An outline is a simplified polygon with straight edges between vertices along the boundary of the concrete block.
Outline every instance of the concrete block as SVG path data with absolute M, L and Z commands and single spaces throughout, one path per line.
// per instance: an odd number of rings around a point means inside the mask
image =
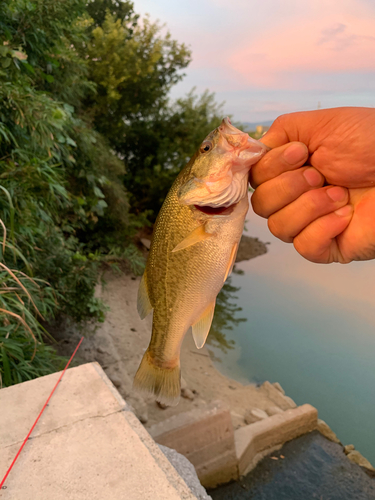
M 310 405 L 307 404 L 295 409 L 290 409 L 260 421 L 241 428 L 235 431 L 235 442 L 239 471 L 240 476 L 246 474 L 255 467 L 259 460 L 271 452 L 281 447 L 284 443 L 301 435 L 311 431 L 317 428 L 317 421 L 318 413 L 316 409 Z
M 0 494 L 2 500 L 114 500 L 197 500 L 195 496 L 126 404 L 98 364 L 92 363 L 68 370 L 18 459 L 5 484 L 6 488 Z M 54 374 L 0 390 L 0 478 L 2 478 L 60 374 Z
M 195 468 L 203 486 L 212 488 L 238 477 L 237 461 L 234 440 L 234 434 L 230 412 L 219 404 L 215 404 L 204 409 L 196 409 L 172 417 L 151 427 L 149 431 L 156 442 L 173 449 L 188 458 Z

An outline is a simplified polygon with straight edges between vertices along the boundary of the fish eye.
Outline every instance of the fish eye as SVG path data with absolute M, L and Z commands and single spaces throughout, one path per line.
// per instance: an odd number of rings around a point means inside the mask
M 208 141 L 204 141 L 206 142 L 203 142 L 200 148 L 200 152 L 202 153 L 206 153 L 210 151 L 212 148 L 213 147 L 212 142 Z

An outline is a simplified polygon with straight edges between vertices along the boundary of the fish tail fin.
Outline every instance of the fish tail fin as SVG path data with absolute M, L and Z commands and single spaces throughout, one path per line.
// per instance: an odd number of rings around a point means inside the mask
M 133 388 L 142 392 L 155 395 L 158 402 L 170 406 L 174 406 L 178 404 L 180 396 L 180 366 L 179 361 L 175 367 L 161 367 L 156 365 L 150 355 L 149 350 L 146 350 L 140 365 L 136 373 L 133 384 Z

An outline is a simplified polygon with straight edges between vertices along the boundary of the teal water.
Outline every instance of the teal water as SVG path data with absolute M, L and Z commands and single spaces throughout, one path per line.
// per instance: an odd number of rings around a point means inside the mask
M 237 265 L 245 275 L 232 275 L 232 285 L 239 287 L 237 304 L 244 309 L 237 316 L 246 317 L 248 321 L 238 325 L 225 336 L 235 341 L 235 349 L 225 354 L 217 353 L 222 361 L 216 365 L 225 374 L 242 382 L 278 381 L 289 395 L 299 404 L 310 403 L 318 409 L 320 417 L 330 425 L 344 444 L 352 444 L 375 465 L 375 261 L 347 264 L 317 265 L 305 260 L 289 245 L 278 240 L 269 233 L 266 222 L 250 211 L 247 224 L 248 234 L 270 243 L 267 254 Z

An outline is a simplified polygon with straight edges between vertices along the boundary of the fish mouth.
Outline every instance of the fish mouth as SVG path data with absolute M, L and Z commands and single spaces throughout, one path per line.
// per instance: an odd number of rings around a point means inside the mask
M 201 212 L 207 215 L 230 215 L 233 211 L 237 203 L 235 203 L 227 207 L 226 206 L 222 206 L 214 207 L 206 205 L 202 206 L 198 205 L 194 205 L 195 208 Z

